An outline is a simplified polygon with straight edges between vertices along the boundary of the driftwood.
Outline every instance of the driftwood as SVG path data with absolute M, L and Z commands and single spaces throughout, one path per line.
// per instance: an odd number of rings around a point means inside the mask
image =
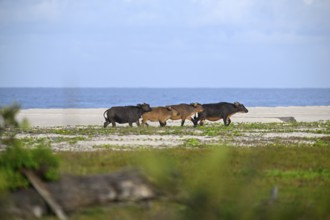
M 45 184 L 33 171 L 25 169 L 22 169 L 22 173 L 26 176 L 34 188 L 39 194 L 47 204 L 60 220 L 66 220 L 68 219 L 66 215 L 59 204 L 56 201 L 50 192 Z
M 136 201 L 149 200 L 155 198 L 156 195 L 155 191 L 151 185 L 138 171 L 126 170 L 119 172 L 105 175 L 85 176 L 75 176 L 65 175 L 57 182 L 45 183 L 45 185 L 55 202 L 60 205 L 61 209 L 65 212 L 71 212 L 92 205 L 99 205 L 114 202 Z M 50 214 L 50 213 L 47 203 L 33 188 L 30 188 L 11 193 L 6 200 L 8 201 L 7 204 L 6 213 L 24 218 L 30 218 L 39 217 Z

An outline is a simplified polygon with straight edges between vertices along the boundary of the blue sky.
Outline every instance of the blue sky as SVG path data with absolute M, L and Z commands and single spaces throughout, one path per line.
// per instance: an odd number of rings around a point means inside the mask
M 147 0 L 15 0 L 0 0 L 0 87 L 204 87 L 283 88 L 303 88 L 307 87 L 320 88 L 330 88 L 330 0 Z

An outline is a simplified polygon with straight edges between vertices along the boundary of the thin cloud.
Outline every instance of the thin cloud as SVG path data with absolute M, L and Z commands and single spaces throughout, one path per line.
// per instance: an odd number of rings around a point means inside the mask
M 44 78 L 43 83 L 52 83 L 44 73 L 51 74 L 55 79 L 57 74 L 69 75 L 75 72 L 82 79 L 92 73 L 98 73 L 100 79 L 109 77 L 113 83 L 124 86 L 123 75 L 135 77 L 141 73 L 148 80 L 148 74 L 157 73 L 167 75 L 172 79 L 181 74 L 197 75 L 207 73 L 211 77 L 205 77 L 205 83 L 211 78 L 222 79 L 219 73 L 229 75 L 235 74 L 247 80 L 257 78 L 267 72 L 276 75 L 296 74 L 297 78 L 304 74 L 314 76 L 317 68 L 320 75 L 327 75 L 329 68 L 330 26 L 330 1 L 326 0 L 160 0 L 99 0 L 95 1 L 85 0 L 0 0 L 0 72 L 13 82 L 28 73 L 32 76 L 23 78 L 27 83 Z M 245 86 L 245 80 L 243 84 L 232 84 L 232 86 Z M 244 72 L 249 72 L 252 76 L 246 77 Z M 292 85 L 305 85 L 292 81 Z M 324 85 L 326 80 L 318 81 Z M 86 79 L 85 86 L 90 83 Z
M 51 0 L 46 0 L 42 1 L 2 1 L 0 4 L 0 15 L 1 19 L 0 23 L 28 23 L 42 21 L 49 22 L 57 20 L 60 16 L 60 8 L 59 1 Z

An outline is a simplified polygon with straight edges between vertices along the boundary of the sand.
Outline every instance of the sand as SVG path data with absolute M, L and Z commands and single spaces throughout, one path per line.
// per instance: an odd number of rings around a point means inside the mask
M 132 150 L 140 148 L 168 148 L 184 146 L 187 140 L 196 139 L 201 143 L 206 145 L 221 144 L 228 144 L 232 146 L 245 147 L 252 147 L 268 145 L 272 143 L 293 144 L 306 144 L 312 146 L 316 143 L 316 138 L 321 138 L 328 137 L 328 134 L 320 133 L 318 128 L 314 128 L 314 131 L 307 127 L 302 129 L 301 128 L 291 131 L 284 131 L 279 132 L 258 130 L 252 131 L 239 131 L 240 135 L 235 136 L 211 136 L 200 134 L 200 130 L 192 128 L 192 122 L 188 121 L 184 124 L 190 132 L 195 132 L 194 136 L 190 134 L 178 135 L 161 135 L 162 128 L 157 129 L 158 133 L 148 135 L 136 134 L 120 135 L 113 133 L 102 135 L 91 136 L 78 134 L 76 135 L 63 135 L 51 133 L 23 133 L 17 134 L 17 138 L 45 139 L 51 142 L 51 146 L 54 151 L 79 151 L 120 150 Z M 28 119 L 32 127 L 38 127 L 42 128 L 49 127 L 62 127 L 69 128 L 72 126 L 98 126 L 103 127 L 104 120 L 103 113 L 106 109 L 28 109 L 19 111 L 18 120 Z M 263 123 L 274 122 L 284 123 L 289 120 L 295 120 L 299 122 L 308 122 L 330 120 L 330 106 L 314 106 L 312 107 L 250 107 L 248 113 L 237 113 L 231 117 L 232 123 L 238 123 L 259 122 Z M 174 121 L 168 120 L 168 126 L 180 126 L 180 120 Z M 71 143 L 66 139 L 73 138 L 82 137 L 82 140 Z M 159 123 L 149 123 L 150 125 L 159 127 Z M 127 124 L 117 126 L 129 126 Z
M 103 126 L 104 121 L 103 112 L 107 109 L 99 108 L 93 109 L 25 109 L 20 111 L 17 118 L 20 122 L 24 118 L 28 119 L 31 126 L 36 127 L 72 126 L 81 125 L 98 125 Z M 299 122 L 309 122 L 326 120 L 330 120 L 330 106 L 320 106 L 298 107 L 250 107 L 248 113 L 237 113 L 231 117 L 232 123 L 245 122 L 259 122 L 263 123 L 274 122 L 283 122 L 294 119 Z M 173 121 L 169 120 L 167 125 L 179 125 L 181 121 Z M 153 126 L 159 126 L 159 123 L 148 123 Z M 186 126 L 192 125 L 192 122 L 186 121 Z M 118 126 L 128 126 L 127 124 Z

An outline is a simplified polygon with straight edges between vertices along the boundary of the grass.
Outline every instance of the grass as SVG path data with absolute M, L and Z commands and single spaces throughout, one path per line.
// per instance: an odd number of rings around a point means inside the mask
M 329 186 L 330 182 L 330 161 L 326 155 L 330 155 L 330 147 L 309 146 L 291 147 L 281 146 L 262 148 L 234 148 L 219 145 L 207 148 L 180 148 L 157 150 L 112 151 L 92 152 L 58 152 L 62 162 L 60 168 L 61 172 L 81 175 L 105 173 L 128 167 L 137 167 L 143 170 L 154 183 L 163 193 L 164 198 L 154 202 L 151 208 L 137 205 L 115 208 L 103 208 L 97 207 L 89 209 L 84 214 L 80 213 L 73 214 L 73 219 L 84 219 L 89 217 L 98 216 L 94 219 L 110 217 L 119 219 L 125 215 L 125 219 L 151 219 L 157 219 L 162 216 L 166 219 L 170 217 L 176 219 L 257 219 L 261 218 L 270 219 L 327 219 L 330 214 Z M 277 198 L 271 206 L 271 191 L 275 186 L 278 190 Z
M 66 127 L 48 128 L 35 128 L 28 130 L 18 130 L 19 133 L 38 134 L 49 134 L 72 135 L 83 135 L 87 136 L 108 135 L 112 134 L 121 135 L 127 135 L 131 134 L 140 135 L 152 135 L 156 134 L 161 135 L 192 135 L 209 136 L 226 135 L 230 136 L 248 132 L 252 133 L 255 132 L 261 133 L 274 132 L 279 133 L 298 132 L 302 132 L 324 134 L 330 134 L 330 121 L 325 121 L 323 122 L 303 122 L 281 123 L 238 123 L 225 127 L 221 122 L 217 123 L 208 124 L 205 126 L 199 126 L 196 128 L 189 126 L 182 127 L 178 126 L 168 126 L 163 128 L 157 127 L 118 127 L 114 128 L 110 127 L 105 129 L 100 126 L 80 126 L 64 128 Z
M 323 147 L 330 147 L 330 137 L 328 136 L 324 137 L 318 138 L 315 140 L 315 142 L 314 146 Z
M 37 144 L 48 143 L 60 143 L 64 142 L 70 145 L 72 144 L 76 144 L 79 141 L 84 141 L 88 139 L 85 137 L 80 136 L 72 137 L 65 137 L 61 136 L 59 137 L 50 137 L 52 138 L 44 137 L 39 138 L 33 137 L 28 137 L 20 138 L 21 141 L 26 145 L 33 146 Z
M 129 127 L 105 128 L 92 126 L 63 128 L 36 128 L 28 130 L 17 130 L 22 134 L 30 134 L 30 137 L 21 139 L 27 144 L 31 145 L 45 141 L 51 144 L 62 143 L 72 144 L 92 138 L 113 135 L 120 135 L 124 140 L 126 135 L 162 135 L 162 139 L 177 136 L 181 137 L 190 136 L 183 139 L 183 144 L 175 148 L 154 149 L 143 146 L 126 151 L 121 149 L 129 149 L 129 146 L 121 147 L 105 144 L 94 147 L 103 151 L 87 152 L 56 152 L 61 161 L 59 168 L 61 174 L 69 173 L 79 175 L 89 175 L 113 172 L 128 167 L 137 168 L 143 171 L 161 193 L 161 197 L 150 204 L 142 203 L 115 204 L 86 208 L 81 212 L 71 213 L 70 219 L 110 219 L 145 219 L 330 219 L 330 156 L 330 121 L 306 123 L 299 122 L 285 123 L 239 123 L 226 127 L 219 123 L 210 124 L 198 128 L 177 126 L 161 128 L 146 127 L 146 128 Z M 299 132 L 324 135 L 312 137 L 294 137 L 284 138 L 279 134 Z M 55 138 L 38 139 L 31 137 L 39 134 L 61 134 Z M 211 143 L 205 143 L 199 139 L 203 136 L 217 140 Z M 274 133 L 280 136 L 262 138 L 263 134 Z M 248 139 L 251 135 L 255 135 L 253 139 Z M 250 147 L 236 147 L 241 145 Z M 46 219 L 55 219 L 51 217 Z
M 195 138 L 188 138 L 187 140 L 186 138 L 183 144 L 183 146 L 190 147 L 194 147 L 201 146 L 202 144 L 200 140 Z
M 170 126 L 162 128 L 158 127 L 123 127 L 109 128 L 105 129 L 99 126 L 85 126 L 46 128 L 35 128 L 28 130 L 17 130 L 22 136 L 20 139 L 24 142 L 26 146 L 33 147 L 43 142 L 51 144 L 54 146 L 65 147 L 66 144 L 74 149 L 84 148 L 125 150 L 131 148 L 129 143 L 126 147 L 117 146 L 112 142 L 106 143 L 107 140 L 121 140 L 125 141 L 126 135 L 134 135 L 137 140 L 149 142 L 150 146 L 139 146 L 138 148 L 157 146 L 164 148 L 168 147 L 165 143 L 172 142 L 177 147 L 183 147 L 187 148 L 192 147 L 211 147 L 215 145 L 220 145 L 246 147 L 267 147 L 284 145 L 289 147 L 294 146 L 321 146 L 328 147 L 330 142 L 328 134 L 330 130 L 330 121 L 318 122 L 320 123 L 312 122 L 272 123 L 239 123 L 226 127 L 221 123 L 214 123 L 204 126 L 200 126 L 196 128 L 189 126 L 182 127 L 178 126 Z M 92 141 L 101 140 L 102 144 L 92 146 Z M 144 136 L 139 137 L 139 135 L 150 135 L 149 139 Z

